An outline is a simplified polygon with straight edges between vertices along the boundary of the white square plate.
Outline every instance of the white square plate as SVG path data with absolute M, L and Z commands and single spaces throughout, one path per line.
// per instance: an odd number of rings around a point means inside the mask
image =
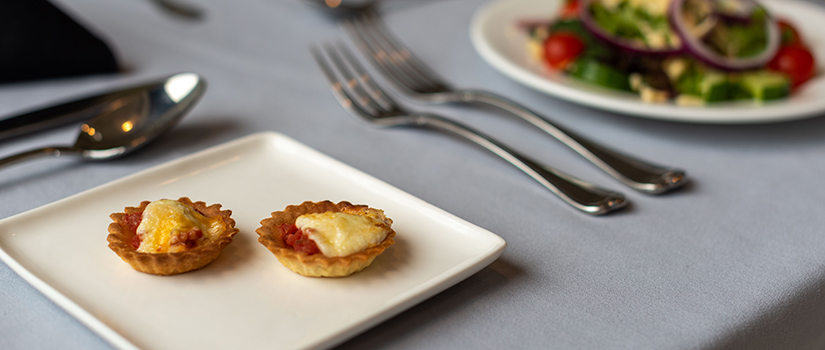
M 312 348 L 332 346 L 398 313 L 464 279 L 498 258 L 506 243 L 496 235 L 460 219 L 391 186 L 277 133 L 260 133 L 202 151 L 33 210 L 0 221 L 0 258 L 32 285 L 115 346 L 122 348 L 138 347 L 151 349 Z M 325 199 L 358 203 L 386 210 L 398 235 L 395 244 L 365 270 L 347 278 L 309 278 L 298 275 L 283 267 L 266 248 L 256 241 L 259 221 L 288 205 Z M 146 200 L 185 196 L 232 210 L 240 232 L 215 262 L 198 271 L 165 277 L 136 272 L 107 247 L 108 215 Z

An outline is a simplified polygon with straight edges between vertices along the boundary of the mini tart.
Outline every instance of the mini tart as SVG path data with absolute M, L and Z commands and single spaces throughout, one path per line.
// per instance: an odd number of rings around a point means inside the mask
M 345 212 L 356 215 L 360 210 L 369 209 L 366 205 L 354 205 L 345 201 L 334 203 L 330 201 L 316 202 L 307 201 L 299 205 L 290 205 L 282 211 L 272 212 L 271 217 L 261 221 L 261 227 L 256 230 L 259 235 L 258 241 L 269 249 L 285 267 L 301 275 L 313 277 L 344 277 L 360 271 L 369 266 L 377 256 L 394 243 L 395 232 L 390 228 L 386 237 L 379 243 L 356 253 L 341 257 L 326 257 L 322 253 L 310 254 L 295 250 L 285 244 L 280 227 L 285 224 L 294 225 L 297 218 L 303 214 L 333 212 Z
M 108 246 L 123 260 L 131 265 L 135 270 L 146 273 L 160 275 L 170 275 L 182 273 L 198 269 L 203 267 L 216 259 L 224 248 L 228 245 L 239 231 L 235 226 L 235 222 L 231 217 L 231 210 L 220 210 L 221 204 L 215 204 L 207 207 L 204 201 L 192 202 L 188 197 L 181 197 L 178 201 L 196 210 L 208 218 L 221 218 L 225 229 L 213 239 L 185 251 L 169 253 L 150 253 L 138 252 L 132 244 L 136 234 L 128 220 L 130 215 L 142 213 L 151 201 L 144 201 L 137 207 L 126 207 L 124 212 L 110 214 L 110 218 L 115 221 L 109 225 Z

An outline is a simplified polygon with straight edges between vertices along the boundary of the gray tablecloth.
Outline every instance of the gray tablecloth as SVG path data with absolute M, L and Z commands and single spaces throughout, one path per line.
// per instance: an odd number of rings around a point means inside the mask
M 56 2 L 110 39 L 130 71 L 124 75 L 0 85 L 0 114 L 9 114 L 80 93 L 183 71 L 201 72 L 210 83 L 206 96 L 172 133 L 132 157 L 94 165 L 69 159 L 41 160 L 0 170 L 0 218 L 11 216 L 219 143 L 264 130 L 278 131 L 502 236 L 509 244 L 500 259 L 470 278 L 341 345 L 345 348 L 580 348 L 584 349 L 825 348 L 825 248 L 822 175 L 825 171 L 825 118 L 767 125 L 717 126 L 662 122 L 612 114 L 570 104 L 523 87 L 492 69 L 472 49 L 467 28 L 481 0 L 397 1 L 386 9 L 387 24 L 439 73 L 459 85 L 484 87 L 503 93 L 553 117 L 573 129 L 634 154 L 687 169 L 694 182 L 682 191 L 657 198 L 629 191 L 568 150 L 523 123 L 482 110 L 435 108 L 501 138 L 517 149 L 583 178 L 625 191 L 635 205 L 618 215 L 594 218 L 575 212 L 522 174 L 474 146 L 441 135 L 414 130 L 380 130 L 367 126 L 339 108 L 307 51 L 310 44 L 345 38 L 338 26 L 299 0 L 191 1 L 206 10 L 205 22 L 178 21 L 162 14 L 148 1 L 63 0 Z M 0 263 L 0 349 L 104 349 L 110 346 L 24 281 Z M 74 129 L 64 128 L 0 143 L 2 155 L 41 145 L 72 142 Z

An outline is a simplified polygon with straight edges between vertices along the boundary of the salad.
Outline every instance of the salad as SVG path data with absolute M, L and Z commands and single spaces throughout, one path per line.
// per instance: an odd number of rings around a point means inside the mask
M 816 60 L 797 29 L 787 20 L 774 18 L 764 7 L 752 0 L 566 0 L 553 22 L 526 24 L 529 35 L 529 48 L 531 55 L 551 69 L 599 86 L 638 94 L 642 101 L 652 103 L 672 101 L 680 105 L 702 105 L 716 102 L 746 100 L 761 102 L 786 98 L 816 74 Z

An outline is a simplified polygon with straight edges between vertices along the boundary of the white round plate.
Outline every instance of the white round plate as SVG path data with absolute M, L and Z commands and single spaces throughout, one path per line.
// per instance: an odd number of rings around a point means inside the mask
M 582 82 L 550 70 L 530 57 L 527 48 L 527 34 L 518 28 L 518 22 L 538 20 L 550 20 L 564 0 L 498 0 L 484 6 L 476 13 L 471 26 L 471 37 L 473 44 L 483 59 L 505 75 L 525 85 L 561 99 L 607 111 L 642 117 L 682 122 L 738 124 L 787 121 L 825 114 L 825 72 L 822 67 L 825 59 L 825 34 L 820 27 L 825 21 L 825 8 L 796 0 L 761 1 L 776 16 L 789 19 L 798 29 L 817 59 L 819 75 L 804 85 L 788 99 L 761 104 L 749 102 L 723 103 L 697 107 L 678 106 L 672 103 L 654 104 L 642 102 L 637 95 L 603 88 Z

